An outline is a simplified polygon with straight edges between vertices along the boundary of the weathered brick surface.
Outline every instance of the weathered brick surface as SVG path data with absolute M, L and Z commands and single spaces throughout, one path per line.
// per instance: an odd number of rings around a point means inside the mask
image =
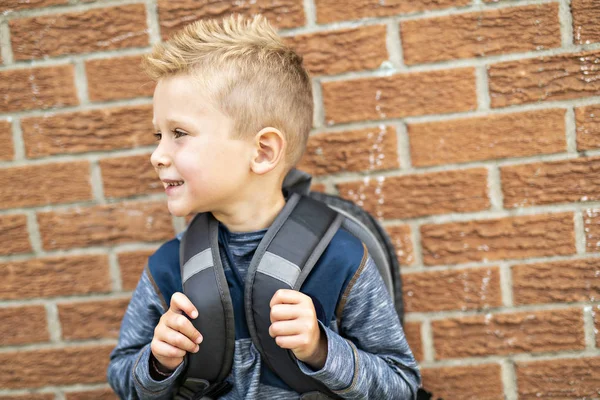
M 125 299 L 117 299 L 66 303 L 58 304 L 58 313 L 62 331 L 62 337 L 66 340 L 75 340 L 109 338 L 117 338 L 119 333 L 120 324 L 129 301 L 129 297 Z
M 490 400 L 504 400 L 504 396 L 501 375 L 501 367 L 497 364 L 485 364 L 481 365 L 434 368 L 422 368 L 423 387 L 433 395 L 432 399 L 467 399 Z
M 310 190 L 313 191 L 322 192 L 322 193 L 326 192 L 326 187 L 324 184 L 318 183 L 314 183 L 316 184 L 311 184 Z
M 86 255 L 84 256 L 52 257 L 22 261 L 12 261 L 0 263 L 0 299 L 5 300 L 85 294 L 109 292 L 111 288 L 111 283 L 107 257 L 99 255 Z
M 130 156 L 104 159 L 99 162 L 103 179 L 103 184 L 105 196 L 112 198 L 164 192 L 164 188 L 150 162 L 150 154 L 144 154 L 142 155 Z
M 55 400 L 55 395 L 51 393 L 38 394 L 28 393 L 29 394 L 20 395 L 16 395 L 0 396 L 0 400 Z
M 491 314 L 434 321 L 432 323 L 433 339 L 436 357 L 440 359 L 521 353 L 550 352 L 565 350 L 576 350 L 585 348 L 582 310 L 577 308 L 570 309 L 523 312 L 502 314 Z
M 7 389 L 36 388 L 48 385 L 91 384 L 105 382 L 110 352 L 115 347 L 112 345 L 104 345 L 100 346 L 80 346 L 57 349 L 32 350 L 13 352 L 0 352 L 0 386 Z
M 49 116 L 23 118 L 22 123 L 23 137 L 25 144 L 27 156 L 32 158 L 64 153 L 78 153 L 96 151 L 104 151 L 150 145 L 156 142 L 152 134 L 154 130 L 152 126 L 152 107 L 148 105 L 143 105 L 56 114 Z
M 143 73 L 140 65 L 142 56 L 126 56 L 104 59 L 90 60 L 85 63 L 86 75 L 88 83 L 88 92 L 90 101 L 104 101 L 133 98 L 138 97 L 149 97 L 153 95 L 155 84 L 152 80 Z
M 565 111 L 558 109 L 545 110 L 516 113 L 424 123 L 408 124 L 408 130 L 412 165 L 417 166 L 425 166 L 476 161 L 509 157 L 520 157 L 561 152 L 566 150 L 565 121 Z
M 11 160 L 14 156 L 14 152 L 12 134 L 12 122 L 2 120 L 0 123 L 0 141 L 3 145 L 0 148 L 0 160 Z
M 55 107 L 73 106 L 79 103 L 74 84 L 74 70 L 72 65 L 61 65 L 57 66 L 0 71 L 0 107 L 3 112 L 9 112 L 36 109 L 45 109 Z
M 586 357 L 588 358 L 572 359 L 548 360 L 516 363 L 516 374 L 519 399 L 528 400 L 526 399 L 536 400 L 541 398 L 546 399 L 574 399 L 597 398 L 600 385 L 600 357 Z
M 146 22 L 146 13 L 144 4 L 129 5 L 88 10 L 83 12 L 69 13 L 10 20 L 9 25 L 11 33 L 11 42 L 15 60 L 23 60 L 68 54 L 110 50 L 131 47 L 145 46 L 149 44 Z
M 411 234 L 411 229 L 409 225 L 398 225 L 396 226 L 386 226 L 385 228 L 392 242 L 396 251 L 396 255 L 400 264 L 401 268 L 408 267 L 415 264 L 415 260 L 414 249 Z
M 173 237 L 174 233 L 171 216 L 162 202 L 135 202 L 97 206 L 60 211 L 42 212 L 38 213 L 38 221 L 44 249 L 49 250 L 91 246 L 105 246 L 138 241 L 161 241 Z M 77 231 L 77 235 L 72 234 Z
M 579 44 L 586 44 L 600 41 L 600 28 L 598 25 L 598 21 L 600 21 L 600 9 L 597 4 L 596 0 L 571 0 L 571 10 L 573 21 L 573 25 L 574 43 Z
M 584 228 L 586 240 L 586 252 L 600 252 L 600 209 L 595 208 L 593 209 L 588 209 L 583 212 Z
M 488 68 L 489 87 L 492 107 L 498 107 L 542 101 L 549 101 L 570 99 L 600 95 L 600 52 L 585 52 L 583 53 L 571 53 L 525 60 L 513 61 L 495 64 Z
M 600 332 L 600 305 L 598 305 L 593 308 L 592 309 L 594 320 L 596 343 L 596 348 L 600 347 L 600 335 L 597 333 Z
M 421 337 L 421 322 L 406 322 L 404 325 L 404 331 L 411 350 L 417 361 L 422 361 L 424 358 L 423 351 L 423 347 Z
M 591 106 L 575 108 L 576 121 L 577 145 L 578 150 L 588 150 L 598 148 L 600 148 L 600 105 L 593 105 Z
M 401 34 L 405 64 L 415 64 L 459 58 L 479 57 L 498 54 L 539 50 L 561 46 L 560 26 L 558 16 L 558 4 L 544 4 L 462 14 L 433 18 L 410 20 L 401 23 Z
M 72 162 L 57 163 L 8 168 L 0 169 L 0 186 L 11 189 L 0 192 L 0 208 L 4 209 L 9 208 L 35 206 L 57 203 L 66 203 L 92 199 L 92 191 L 90 181 L 90 167 L 87 161 Z
M 383 24 L 352 29 L 345 29 L 307 34 L 286 38 L 286 42 L 304 57 L 304 65 L 312 75 L 336 74 L 344 72 L 374 69 L 378 68 L 382 62 L 388 59 L 388 55 L 386 47 L 386 28 Z
M 118 398 L 114 392 L 108 388 L 106 389 L 101 389 L 85 391 L 69 392 L 65 394 L 66 400 L 117 400 Z
M 538 215 L 511 217 L 496 219 L 440 224 L 426 224 L 421 227 L 421 232 L 424 262 L 426 265 L 447 264 L 453 264 L 488 260 L 515 259 L 533 257 L 575 254 L 575 246 L 573 214 L 569 213 L 557 213 Z
M 588 201 L 596 201 L 600 199 L 600 157 L 591 157 L 566 160 L 507 166 L 500 169 L 505 208 L 522 207 L 543 204 Z
M 358 19 L 368 17 L 380 17 L 419 11 L 440 9 L 470 4 L 470 0 L 413 0 L 409 1 L 397 0 L 358 0 L 350 2 L 342 2 L 335 0 L 315 0 L 317 11 L 317 22 L 321 23 L 325 23 L 337 21 Z
M 600 259 L 582 259 L 576 260 L 562 261 L 521 265 L 512 266 L 513 297 L 515 304 L 593 301 L 600 300 Z
M 392 127 L 383 126 L 353 131 L 324 133 L 310 136 L 305 153 L 298 168 L 313 175 L 321 175 L 349 171 L 371 171 L 395 168 L 399 167 L 397 148 L 396 130 Z
M 366 120 L 373 120 L 430 114 L 439 114 L 472 110 L 477 107 L 475 88 L 475 74 L 472 68 L 400 74 L 387 77 L 365 78 L 351 80 L 328 82 L 322 83 L 326 122 L 330 124 Z
M 149 258 L 156 250 L 140 250 L 138 251 L 124 252 L 118 254 L 118 262 L 120 269 L 122 285 L 123 290 L 134 290 L 140 278 L 142 271 L 146 266 Z
M 50 7 L 50 6 L 67 4 L 70 0 L 27 0 L 26 2 L 22 0 L 4 0 L 0 5 L 0 12 L 17 11 L 34 8 Z
M 0 345 L 4 346 L 42 342 L 49 340 L 49 335 L 46 318 L 46 312 L 44 306 L 40 305 L 32 305 L 30 306 L 4 307 L 0 308 L 0 320 L 3 322 L 0 325 Z
M 276 28 L 291 28 L 304 25 L 305 19 L 303 4 L 302 0 L 279 0 L 275 2 L 268 0 L 240 1 L 236 2 L 199 2 L 192 0 L 181 0 L 177 1 L 165 0 L 158 0 L 158 14 L 162 36 L 164 40 L 184 26 L 194 21 L 202 19 L 222 18 L 232 14 L 240 14 L 248 16 L 256 14 L 263 14 Z
M 29 239 L 29 235 L 27 225 L 27 217 L 24 215 L 2 215 L 0 218 L 0 242 L 4 244 L 0 248 L 0 255 L 6 255 L 31 252 L 32 248 Z
M 356 202 L 378 217 L 387 219 L 400 218 L 411 218 L 420 216 L 456 212 L 463 212 L 483 210 L 489 208 L 489 200 L 487 196 L 487 171 L 482 168 L 457 171 L 448 171 L 392 177 L 391 178 L 375 177 L 356 182 L 341 183 L 337 185 L 341 196 Z
M 500 285 L 500 273 L 497 267 L 490 268 L 474 268 L 459 270 L 412 273 L 403 274 L 402 278 L 403 284 L 404 301 L 406 312 L 425 312 L 451 310 L 458 310 L 477 309 L 500 306 L 502 303 Z

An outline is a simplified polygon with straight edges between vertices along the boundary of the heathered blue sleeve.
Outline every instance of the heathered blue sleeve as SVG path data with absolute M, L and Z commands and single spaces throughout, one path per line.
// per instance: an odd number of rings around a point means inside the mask
M 166 311 L 160 296 L 152 283 L 148 270 L 145 269 L 134 292 L 125 314 L 122 322 L 117 346 L 111 353 L 107 375 L 109 384 L 121 399 L 139 400 L 171 399 L 173 384 L 184 368 L 183 362 L 166 380 L 158 381 L 151 378 L 149 369 L 150 345 L 154 334 L 154 330 L 162 315 Z
M 409 347 L 392 301 L 374 262 L 369 256 L 355 283 L 350 289 L 346 304 L 342 312 L 339 335 L 329 328 L 324 327 L 328 340 L 328 355 L 325 366 L 320 371 L 314 371 L 304 364 L 299 363 L 304 373 L 319 380 L 336 393 L 346 399 L 415 399 L 418 388 L 421 383 L 419 368 Z

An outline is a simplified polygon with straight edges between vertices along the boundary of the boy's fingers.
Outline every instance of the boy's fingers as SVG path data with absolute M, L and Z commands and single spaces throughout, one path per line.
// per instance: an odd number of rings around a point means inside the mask
M 278 321 L 292 320 L 297 318 L 301 316 L 302 311 L 297 305 L 289 304 L 277 304 L 271 307 L 270 317 L 271 323 Z
M 195 307 L 192 303 L 187 296 L 180 292 L 177 292 L 172 295 L 171 299 L 170 308 L 173 312 L 179 313 L 183 312 L 191 318 L 194 319 L 198 316 L 198 312 Z
M 172 330 L 179 332 L 184 335 L 192 341 L 198 344 L 202 342 L 203 338 L 201 334 L 185 316 L 172 312 L 171 311 L 165 320 L 165 325 Z M 168 331 L 164 334 L 168 336 Z
M 280 336 L 286 336 L 295 335 L 301 333 L 301 326 L 295 321 L 276 321 L 270 326 L 269 331 L 270 336 L 274 338 Z
M 305 300 L 307 296 L 297 291 L 288 289 L 279 289 L 272 298 L 270 302 L 270 307 L 272 307 L 276 304 L 296 304 L 300 303 Z
M 194 353 L 198 350 L 199 346 L 187 337 L 180 333 L 173 330 L 169 330 L 164 341 L 172 346 L 176 347 L 185 351 Z
M 153 354 L 157 357 L 172 358 L 180 358 L 185 357 L 186 351 L 173 346 L 168 343 L 158 340 L 154 340 L 151 345 L 151 349 Z

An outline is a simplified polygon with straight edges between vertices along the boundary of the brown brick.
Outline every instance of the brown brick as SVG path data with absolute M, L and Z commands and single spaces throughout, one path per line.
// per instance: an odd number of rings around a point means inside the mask
M 92 246 L 107 246 L 138 241 L 145 241 L 149 242 L 166 240 L 174 236 L 171 216 L 162 202 L 136 202 L 104 205 L 60 211 L 38 212 L 38 221 L 44 249 L 50 250 Z
M 66 400 L 118 400 L 118 398 L 114 392 L 111 389 L 107 388 L 105 389 L 101 389 L 85 391 L 70 392 L 66 393 Z
M 421 336 L 421 322 L 406 322 L 404 325 L 404 330 L 407 341 L 413 354 L 418 361 L 422 361 L 424 359 L 423 352 Z
M 110 353 L 115 345 L 105 345 L 101 346 L 81 346 L 56 349 L 33 350 L 13 352 L 0 352 L 0 387 L 8 389 L 35 388 L 50 385 L 88 384 L 105 382 Z
M 584 225 L 584 229 L 586 237 L 586 252 L 600 252 L 600 209 L 595 208 L 585 210 L 583 215 Z
M 88 90 L 90 101 L 104 101 L 133 98 L 138 97 L 152 97 L 155 84 L 142 70 L 140 65 L 142 56 L 126 56 L 104 59 L 100 59 L 87 61 L 85 66 L 88 83 Z
M 513 157 L 520 157 L 561 152 L 566 150 L 565 110 L 554 109 L 469 118 L 424 123 L 408 124 L 408 130 L 412 165 L 417 166 L 426 166 Z
M 317 184 L 311 184 L 310 190 L 313 191 L 325 193 L 326 191 L 326 187 L 324 184 L 320 183 L 315 183 Z
M 277 28 L 291 28 L 305 25 L 305 18 L 302 0 L 279 0 L 275 2 L 268 0 L 260 0 L 229 2 L 198 2 L 194 0 L 158 0 L 158 13 L 162 38 L 166 39 L 178 30 L 195 21 L 202 19 L 220 19 L 231 14 L 241 14 L 247 16 L 262 14 Z
M 461 270 L 442 271 L 402 274 L 405 307 L 407 312 L 429 312 L 434 311 L 478 309 L 498 306 L 502 305 L 500 283 L 500 273 L 497 267 L 490 268 L 473 268 Z
M 396 226 L 386 226 L 385 228 L 394 246 L 398 260 L 402 268 L 414 265 L 415 261 L 414 250 L 411 235 L 411 229 L 409 225 L 400 225 Z
M 3 278 L 0 282 L 0 299 L 7 300 L 30 298 L 61 296 L 107 292 L 111 290 L 111 282 L 107 257 L 102 255 L 87 255 L 85 256 L 51 257 L 24 261 L 13 261 L 0 263 L 0 273 Z
M 492 107 L 498 107 L 542 101 L 553 101 L 595 96 L 600 95 L 600 71 L 599 64 L 600 52 L 584 52 L 586 53 L 565 54 L 525 60 L 513 61 L 495 64 L 488 68 L 489 85 Z
M 597 332 L 600 332 L 600 305 L 596 305 L 595 312 L 593 309 L 592 312 L 594 319 L 594 324 L 595 328 L 594 329 L 596 340 L 596 348 L 600 347 L 600 334 Z
M 586 44 L 600 41 L 600 28 L 598 25 L 598 21 L 600 21 L 600 9 L 597 4 L 596 0 L 571 0 L 571 10 L 573 21 L 573 26 L 574 42 L 577 44 Z
M 469 68 L 437 71 L 398 74 L 387 77 L 365 78 L 351 80 L 328 82 L 322 83 L 326 120 L 328 124 L 367 120 L 373 120 L 430 114 L 438 114 L 474 110 L 477 106 L 475 87 L 475 75 L 473 70 Z
M 573 399 L 598 398 L 600 383 L 600 357 L 573 359 L 557 359 L 516 363 L 516 373 L 519 399 Z
M 573 215 L 568 213 L 551 214 L 509 217 L 505 218 L 441 224 L 429 224 L 421 226 L 421 232 L 424 262 L 426 265 L 451 264 L 492 260 L 513 259 L 558 255 L 567 255 L 576 253 Z
M 20 395 L 16 395 L 0 396 L 0 400 L 55 400 L 55 395 L 52 393 L 43 393 L 45 394 L 38 393 L 40 394 L 26 393 L 28 394 Z
M 145 6 L 141 4 L 87 10 L 83 12 L 78 12 L 9 20 L 12 46 L 15 60 L 22 60 L 76 53 L 84 53 L 134 47 L 147 46 L 149 42 L 146 24 L 146 13 Z
M 124 299 L 117 299 L 66 303 L 58 304 L 58 312 L 60 321 L 62 328 L 62 335 L 65 340 L 75 340 L 109 338 L 117 338 L 122 318 L 129 303 L 129 298 Z
M 359 130 L 342 132 L 322 133 L 310 137 L 301 163 L 299 168 L 315 176 L 350 171 L 370 171 L 390 169 L 399 167 L 398 160 L 396 130 L 392 127 L 382 125 L 378 127 Z
M 0 107 L 5 112 L 9 112 L 36 109 L 43 109 L 76 105 L 79 103 L 74 84 L 74 71 L 72 65 L 62 65 L 60 66 L 46 67 L 0 71 L 0 93 L 2 93 Z
M 597 148 L 600 148 L 600 105 L 593 105 L 591 106 L 575 108 L 577 131 L 577 149 L 581 151 L 584 150 L 589 150 Z
M 590 301 L 600 300 L 600 259 L 583 259 L 581 260 L 574 260 L 532 264 L 516 265 L 512 267 L 513 296 L 515 304 L 548 303 Z
M 399 0 L 357 0 L 349 2 L 342 2 L 335 0 L 316 0 L 317 14 L 317 23 L 325 23 L 337 21 L 358 19 L 368 17 L 379 17 L 410 13 L 420 11 L 426 11 L 465 5 L 470 4 L 470 0 L 413 0 L 409 1 Z
M 161 193 L 165 190 L 163 186 L 150 162 L 150 154 L 139 155 L 104 159 L 99 162 L 102 173 L 104 190 L 106 196 L 111 198 L 118 197 L 125 197 L 143 194 Z
M 304 57 L 304 65 L 312 75 L 330 75 L 344 72 L 374 69 L 378 68 L 388 57 L 386 46 L 386 27 L 382 25 L 366 26 L 358 28 L 319 32 L 286 38 L 286 42 Z
M 586 201 L 596 201 L 600 199 L 600 181 L 596 180 L 600 167 L 600 157 L 565 160 L 508 166 L 500 169 L 505 208 L 520 207 L 544 204 Z
M 487 171 L 483 168 L 438 172 L 390 177 L 391 178 L 378 177 L 356 182 L 339 183 L 337 186 L 342 197 L 349 199 L 364 207 L 368 211 L 380 218 L 392 219 L 397 218 L 411 218 L 428 215 L 456 212 L 466 212 L 483 210 L 489 208 L 489 200 L 487 196 Z
M 0 141 L 3 145 L 0 148 L 0 160 L 11 160 L 14 156 L 14 152 L 12 136 L 12 123 L 9 121 L 0 121 Z
M 156 142 L 152 134 L 154 130 L 152 126 L 152 107 L 144 105 L 56 114 L 51 116 L 23 118 L 22 123 L 23 137 L 25 144 L 27 156 L 31 158 L 63 153 L 78 153 L 96 151 L 104 151 L 150 145 Z
M 29 239 L 29 235 L 27 225 L 27 217 L 24 215 L 2 215 L 0 218 L 0 242 L 4 244 L 0 248 L 0 255 L 6 255 L 31 252 L 32 248 Z
M 482 364 L 484 365 L 434 368 L 426 368 L 422 370 L 423 386 L 426 390 L 432 393 L 434 399 L 466 399 L 489 400 L 504 400 L 503 388 L 500 365 L 496 364 Z
M 576 350 L 585 348 L 582 309 L 573 308 L 572 309 L 523 312 L 504 314 L 490 314 L 435 321 L 432 322 L 433 339 L 436 357 L 440 359 L 497 355 L 520 353 L 551 352 L 565 350 Z
M 5 13 L 11 11 L 16 11 L 34 8 L 52 7 L 51 6 L 67 4 L 70 0 L 29 0 L 25 1 L 21 0 L 4 0 L 0 5 L 0 11 Z
M 118 256 L 118 262 L 120 269 L 123 290 L 133 290 L 137 285 L 143 270 L 146 266 L 149 258 L 156 250 L 143 250 L 119 253 Z
M 490 55 L 538 50 L 561 46 L 560 26 L 558 16 L 558 4 L 543 4 L 461 14 L 441 17 L 410 20 L 401 23 L 403 54 L 407 65 L 461 58 L 481 57 Z
M 11 189 L 0 193 L 0 208 L 5 208 L 36 206 L 57 203 L 65 203 L 88 200 L 92 199 L 92 191 L 90 183 L 90 166 L 88 161 L 57 163 L 0 169 L 0 186 Z
M 45 308 L 40 305 L 5 307 L 0 308 L 0 320 L 2 320 L 0 327 L 0 345 L 2 346 L 43 342 L 49 340 L 49 333 L 47 325 Z

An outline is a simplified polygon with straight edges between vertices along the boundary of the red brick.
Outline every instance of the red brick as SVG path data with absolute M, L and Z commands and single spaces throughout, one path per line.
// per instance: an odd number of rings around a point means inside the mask
M 105 389 L 101 389 L 85 391 L 69 392 L 65 393 L 66 400 L 117 400 L 118 398 L 114 392 L 111 389 L 107 388 Z
M 27 217 L 24 215 L 0 215 L 0 242 L 4 244 L 0 248 L 0 255 L 7 255 L 21 253 L 29 253 L 32 249 L 29 239 L 29 235 L 27 225 Z
M 477 161 L 511 157 L 521 157 L 566 151 L 565 111 L 559 109 L 545 110 L 506 114 L 423 123 L 409 124 L 408 130 L 411 154 L 411 161 L 414 166 L 426 166 Z
M 574 254 L 576 251 L 573 215 L 568 213 L 550 214 L 510 217 L 505 218 L 441 224 L 426 224 L 421 227 L 421 232 L 424 262 L 426 265 L 447 264 L 453 264 L 484 261 Z
M 423 383 L 423 387 L 433 395 L 432 399 L 466 399 L 489 400 L 505 400 L 502 381 L 500 364 L 483 364 L 483 365 L 434 368 L 424 368 L 422 371 Z
M 376 120 L 430 114 L 439 114 L 474 110 L 477 106 L 475 87 L 475 75 L 473 70 L 469 68 L 437 71 L 398 74 L 387 77 L 364 78 L 351 80 L 327 82 L 322 83 L 325 112 L 325 118 L 328 124 L 368 120 Z M 443 93 L 448 95 L 439 95 Z
M 355 0 L 351 2 L 342 2 L 335 0 L 315 0 L 317 11 L 317 23 L 327 23 L 337 21 L 358 19 L 368 17 L 379 17 L 410 13 L 421 11 L 427 11 L 458 6 L 462 6 L 470 4 L 470 0 L 413 0 L 409 1 L 397 0 Z
M 304 65 L 312 75 L 330 75 L 353 71 L 377 69 L 388 57 L 386 46 L 386 27 L 381 25 L 367 26 L 351 29 L 346 29 L 313 33 L 286 38 L 287 44 L 293 47 L 304 59 Z
M 435 321 L 432 322 L 433 339 L 436 356 L 439 359 L 488 356 L 521 353 L 550 352 L 566 350 L 580 350 L 585 348 L 582 309 L 572 308 L 561 310 L 552 310 L 482 315 Z
M 492 107 L 499 107 L 543 101 L 549 101 L 573 99 L 600 95 L 600 52 L 585 52 L 584 53 L 566 54 L 494 64 L 488 68 L 489 85 Z
M 596 348 L 600 347 L 600 334 L 597 333 L 600 332 L 600 305 L 595 306 L 595 311 L 593 308 L 592 312 L 594 319 L 594 330 L 596 338 Z
M 9 20 L 11 42 L 15 60 L 24 60 L 52 56 L 110 50 L 131 47 L 141 47 L 149 44 L 146 22 L 146 10 L 143 4 L 131 5 L 88 10 L 83 12 L 66 13 Z
M 172 238 L 174 234 L 172 219 L 165 206 L 162 202 L 136 202 L 104 205 L 60 211 L 38 212 L 38 221 L 44 249 L 51 250 L 92 246 L 106 246 L 139 241 L 161 241 Z
M 192 0 L 158 0 L 158 13 L 161 32 L 164 40 L 186 25 L 201 19 L 220 19 L 231 14 L 241 14 L 247 16 L 258 14 L 264 15 L 272 25 L 278 28 L 291 28 L 305 25 L 305 18 L 302 0 L 280 0 L 276 2 L 269 0 L 262 0 L 227 2 L 199 2 Z
M 587 357 L 576 359 L 556 359 L 516 363 L 516 373 L 519 399 L 574 399 L 597 398 L 600 386 L 600 357 Z
M 490 268 L 473 268 L 461 270 L 441 271 L 402 274 L 405 307 L 407 312 L 429 312 L 434 311 L 478 309 L 498 306 L 502 304 L 500 284 L 500 273 L 497 267 Z
M 58 66 L 10 70 L 0 71 L 0 93 L 2 93 L 0 107 L 5 112 L 9 112 L 71 106 L 79 104 L 74 83 L 74 71 L 72 65 L 62 65 Z
M 600 300 L 600 259 L 583 259 L 575 260 L 519 265 L 512 266 L 513 297 L 515 304 L 584 302 Z
M 585 210 L 583 215 L 584 229 L 586 237 L 586 252 L 600 252 L 600 209 L 595 208 Z
M 85 66 L 88 83 L 88 93 L 91 101 L 106 101 L 139 97 L 150 97 L 153 95 L 155 84 L 148 76 L 143 73 L 141 66 L 141 62 L 142 56 L 132 56 L 118 57 L 103 59 L 91 60 L 86 62 Z
M 157 250 L 153 249 L 154 250 L 143 250 L 119 253 L 118 256 L 118 262 L 120 269 L 123 290 L 134 290 L 139 280 L 143 270 L 147 266 L 148 258 Z
M 600 148 L 600 105 L 593 105 L 591 106 L 575 108 L 577 131 L 577 148 L 579 151 Z
M 407 65 L 461 58 L 481 57 L 490 55 L 529 51 L 560 47 L 561 43 L 560 26 L 558 16 L 558 4 L 530 5 L 432 18 L 409 20 L 401 23 L 403 55 Z
M 12 261 L 0 263 L 0 274 L 3 278 L 0 282 L 0 299 L 7 300 L 88 294 L 95 293 L 109 292 L 111 288 L 111 282 L 107 257 L 99 255 L 52 257 L 22 261 Z
M 0 5 L 0 12 L 18 11 L 23 10 L 35 8 L 49 7 L 59 5 L 67 4 L 70 0 L 26 0 L 28 1 L 20 0 L 4 0 Z
M 104 159 L 99 162 L 101 168 L 103 180 L 103 185 L 106 197 L 112 198 L 121 197 L 126 197 L 144 194 L 159 193 L 164 192 L 164 188 L 155 171 L 150 162 L 150 154 L 139 155 L 113 158 Z
M 324 133 L 310 136 L 307 145 L 303 158 L 299 166 L 300 169 L 309 173 L 314 176 L 350 171 L 371 171 L 389 169 L 400 167 L 398 161 L 396 129 L 382 125 L 377 127 L 352 131 Z
M 28 393 L 27 394 L 21 395 L 16 395 L 0 396 L 0 400 L 55 400 L 55 395 L 51 393 L 38 394 Z
M 600 182 L 597 178 L 600 167 L 600 157 L 565 160 L 508 166 L 500 168 L 505 208 L 521 207 L 545 204 L 587 201 L 596 201 L 600 199 Z
M 337 186 L 342 197 L 352 200 L 379 218 L 391 219 L 398 218 L 412 218 L 427 215 L 485 210 L 489 207 L 489 200 L 487 196 L 487 171 L 481 168 L 467 170 L 435 172 L 431 173 L 408 175 L 386 178 L 382 177 L 372 178 L 356 182 L 339 183 Z
M 597 23 L 600 19 L 600 9 L 597 4 L 596 0 L 571 0 L 571 10 L 573 21 L 573 25 L 574 43 L 579 44 L 586 44 L 600 41 L 600 28 Z
M 320 183 L 315 183 L 317 184 L 311 184 L 310 190 L 313 191 L 325 193 L 326 191 L 326 187 L 325 185 Z
M 0 326 L 0 345 L 2 346 L 43 342 L 49 340 L 49 333 L 47 325 L 45 308 L 40 305 L 27 306 L 5 307 L 0 308 L 0 319 L 2 323 Z
M 27 156 L 32 158 L 64 153 L 78 153 L 96 151 L 105 151 L 151 145 L 156 142 L 152 134 L 154 130 L 152 123 L 152 107 L 143 105 L 56 114 L 51 116 L 23 118 L 22 123 L 23 137 L 25 144 Z
M 415 261 L 414 249 L 411 234 L 411 229 L 409 225 L 400 225 L 396 226 L 386 226 L 385 228 L 394 246 L 398 260 L 402 268 L 414 265 Z
M 13 141 L 12 136 L 12 123 L 9 121 L 0 121 L 0 142 L 3 144 L 0 148 L 0 160 L 9 160 L 13 159 L 14 155 Z
M 423 352 L 423 347 L 421 337 L 421 322 L 408 322 L 404 324 L 404 330 L 406 337 L 408 343 L 413 354 L 418 361 L 423 361 L 424 357 Z
M 62 328 L 62 335 L 65 340 L 76 340 L 110 338 L 117 338 L 119 333 L 120 325 L 126 309 L 129 303 L 129 298 L 124 299 L 118 299 L 78 302 L 64 303 L 58 305 L 58 312 L 60 321 Z
M 8 208 L 36 206 L 57 203 L 65 203 L 88 200 L 92 200 L 92 191 L 90 183 L 90 166 L 88 161 L 71 162 L 36 165 L 0 169 L 0 186 L 11 189 L 0 193 L 0 208 L 4 209 Z

